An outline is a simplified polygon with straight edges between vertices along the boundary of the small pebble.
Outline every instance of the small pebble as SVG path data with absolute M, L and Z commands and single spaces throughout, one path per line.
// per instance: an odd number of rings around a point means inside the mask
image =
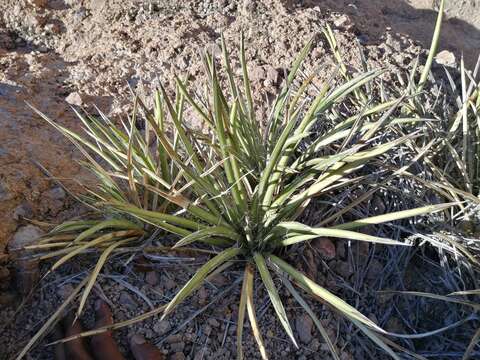
M 145 280 L 149 285 L 154 286 L 158 284 L 159 280 L 159 278 L 157 272 L 153 271 L 148 271 L 145 276 Z
M 78 92 L 73 92 L 69 94 L 65 99 L 66 102 L 72 105 L 78 106 L 82 106 L 83 102 L 82 98 Z
M 297 331 L 300 341 L 304 343 L 304 344 L 308 344 L 311 342 L 312 338 L 312 334 L 313 322 L 311 318 L 306 314 L 304 314 L 296 318 L 295 323 L 295 327 Z
M 119 300 L 120 304 L 121 304 L 132 310 L 136 309 L 138 305 L 137 303 L 129 293 L 125 291 L 122 291 L 120 294 Z
M 185 347 L 185 343 L 183 342 L 178 342 L 176 343 L 170 344 L 170 349 L 174 352 L 181 352 L 183 351 Z
M 157 334 L 162 335 L 163 335 L 169 331 L 170 331 L 171 327 L 171 325 L 169 321 L 167 320 L 162 320 L 157 322 L 156 322 L 153 327 L 153 329 Z
M 170 290 L 176 287 L 177 286 L 176 282 L 165 275 L 162 275 L 160 280 L 161 282 L 161 284 L 165 289 Z
M 34 244 L 44 232 L 38 227 L 33 225 L 25 225 L 27 226 L 20 227 L 14 235 L 12 240 L 8 243 L 9 252 L 14 253 L 22 250 L 25 246 Z
M 14 198 L 14 194 L 9 191 L 8 187 L 0 182 L 0 201 L 6 201 L 10 200 Z
M 454 67 L 456 63 L 455 55 L 451 52 L 447 50 L 442 50 L 444 51 L 440 51 L 435 57 L 435 60 L 438 64 L 443 65 L 449 67 Z
M 29 203 L 25 202 L 23 202 L 14 209 L 13 214 L 12 216 L 14 220 L 18 221 L 24 218 L 32 218 L 33 216 L 33 210 Z
M 171 344 L 183 341 L 182 340 L 182 335 L 178 334 L 174 334 L 167 337 L 166 342 L 170 344 Z
M 177 352 L 173 354 L 170 358 L 172 360 L 182 360 L 186 359 L 185 354 L 184 356 L 183 352 Z
M 208 324 L 212 326 L 213 327 L 219 327 L 220 325 L 220 324 L 216 319 L 212 318 L 208 319 Z
M 74 289 L 72 285 L 70 284 L 66 284 L 57 289 L 57 295 L 61 297 L 59 298 L 65 299 L 73 293 Z
M 45 196 L 52 200 L 64 200 L 66 196 L 66 192 L 65 191 L 62 187 L 58 186 L 57 186 L 45 192 L 44 195 Z

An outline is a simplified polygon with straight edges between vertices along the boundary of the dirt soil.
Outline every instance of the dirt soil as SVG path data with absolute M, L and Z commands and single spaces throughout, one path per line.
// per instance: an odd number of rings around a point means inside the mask
M 406 68 L 417 55 L 426 56 L 422 48 L 428 47 L 436 15 L 431 2 L 426 0 L 387 2 L 376 0 L 339 1 L 221 0 L 154 1 L 128 0 L 0 0 L 0 224 L 0 261 L 9 241 L 18 229 L 26 223 L 25 219 L 58 222 L 80 212 L 70 197 L 59 189 L 56 183 L 48 179 L 39 164 L 74 190 L 78 189 L 75 181 L 88 178 L 77 163 L 80 158 L 74 147 L 29 108 L 26 101 L 62 124 L 77 130 L 81 127 L 69 106 L 82 106 L 93 111 L 93 104 L 109 115 L 120 117 L 131 107 L 130 87 L 141 95 L 148 95 L 158 84 L 159 78 L 171 91 L 173 74 L 189 75 L 192 80 L 203 80 L 202 52 L 207 50 L 219 55 L 219 39 L 222 32 L 231 47 L 238 44 L 240 30 L 245 32 L 253 84 L 262 96 L 275 93 L 285 69 L 304 43 L 313 36 L 316 46 L 306 66 L 312 69 L 321 64 L 324 69 L 333 69 L 327 43 L 320 34 L 327 22 L 333 27 L 347 63 L 359 64 L 357 41 L 363 46 L 372 66 Z M 480 7 L 472 0 L 462 2 L 462 6 L 448 8 L 441 48 L 451 50 L 458 58 L 463 51 L 468 64 L 473 64 L 480 45 Z M 30 319 L 31 327 L 23 328 L 21 336 L 11 329 L 10 335 L 25 339 L 37 321 L 43 320 L 62 296 L 50 289 L 35 300 L 41 305 L 41 297 L 56 293 L 56 300 L 42 308 L 45 313 Z M 277 354 L 316 359 L 309 345 L 298 354 L 286 342 Z M 0 343 L 8 356 L 18 350 L 19 342 L 4 336 Z M 184 353 L 183 349 L 167 347 L 167 354 Z M 210 358 L 222 358 L 207 346 Z M 190 355 L 185 350 L 186 358 L 193 358 L 191 345 L 187 345 Z M 11 309 L 3 313 L 2 320 L 9 319 Z M 230 333 L 225 322 L 221 327 L 222 333 Z M 111 284 L 112 294 L 119 290 Z M 228 350 L 223 358 L 231 358 Z M 40 350 L 34 358 L 41 358 Z

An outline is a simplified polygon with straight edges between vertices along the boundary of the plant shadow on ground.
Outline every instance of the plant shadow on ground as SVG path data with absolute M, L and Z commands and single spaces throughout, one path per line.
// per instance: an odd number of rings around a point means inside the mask
M 412 39 L 420 42 L 425 48 L 429 46 L 437 15 L 436 10 L 419 9 L 412 6 L 410 1 L 358 0 L 354 1 L 346 0 L 283 0 L 285 6 L 292 10 L 298 5 L 305 7 L 313 7 L 317 6 L 321 9 L 328 10 L 348 15 L 354 22 L 354 30 L 358 36 L 362 36 L 362 40 L 367 44 L 377 44 L 381 42 L 386 32 L 407 34 Z M 449 17 L 447 13 L 442 26 L 443 27 L 440 40 L 440 50 L 446 49 L 452 51 L 458 59 L 463 52 L 467 68 L 474 68 L 480 49 L 480 30 L 471 24 L 457 17 Z M 480 9 L 471 4 L 472 18 L 480 19 Z M 467 3 L 460 6 L 469 6 Z M 426 3 L 417 1 L 417 3 Z

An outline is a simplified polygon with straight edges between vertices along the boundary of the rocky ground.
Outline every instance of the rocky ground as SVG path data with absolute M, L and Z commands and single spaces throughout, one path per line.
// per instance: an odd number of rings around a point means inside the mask
M 141 95 L 148 95 L 161 81 L 172 91 L 172 74 L 187 75 L 193 80 L 203 80 L 202 52 L 206 50 L 218 55 L 220 33 L 224 34 L 231 47 L 237 44 L 240 31 L 244 31 L 253 85 L 259 98 L 268 98 L 275 93 L 292 58 L 309 38 L 315 37 L 315 49 L 307 63 L 307 68 L 313 69 L 320 65 L 325 78 L 334 67 L 327 44 L 320 34 L 327 22 L 333 27 L 346 61 L 354 66 L 359 64 L 357 42 L 363 47 L 371 65 L 405 69 L 417 55 L 424 56 L 423 47 L 428 46 L 436 14 L 426 1 L 397 2 L 390 6 L 379 0 L 340 1 L 220 0 L 157 1 L 81 0 L 0 0 L 0 224 L 0 278 L 8 279 L 11 268 L 1 266 L 7 262 L 7 244 L 26 241 L 43 231 L 43 223 L 60 221 L 82 212 L 65 190 L 47 176 L 43 168 L 73 191 L 79 190 L 77 180 L 89 180 L 76 161 L 81 158 L 70 143 L 32 112 L 26 101 L 62 124 L 78 130 L 80 125 L 69 106 L 93 109 L 93 103 L 112 117 L 121 117 L 131 106 L 130 87 Z M 213 306 L 209 317 L 202 318 L 203 312 L 184 328 L 177 329 L 183 321 L 207 304 L 225 284 L 206 287 L 204 300 L 183 311 L 172 323 L 149 323 L 135 328 L 154 340 L 173 358 L 196 358 L 196 353 L 208 358 L 231 358 L 234 344 L 231 320 L 235 310 L 228 304 L 236 304 L 236 293 L 221 306 Z M 187 275 L 172 274 L 163 265 L 152 272 L 137 274 L 129 267 L 111 270 L 111 276 L 102 279 L 102 289 L 113 302 L 118 295 L 121 306 L 114 315 L 120 320 L 148 309 L 150 305 L 124 284 L 131 283 L 153 304 L 162 303 Z M 67 269 L 45 283 L 30 305 L 43 310 L 34 316 L 21 315 L 0 341 L 8 359 L 63 298 L 62 289 L 71 285 L 75 269 Z M 448 7 L 451 18 L 446 22 L 442 47 L 451 51 L 458 58 L 463 50 L 468 63 L 472 65 L 479 47 L 479 9 L 467 2 L 461 7 Z M 271 334 L 271 347 L 279 357 L 320 359 L 325 355 L 309 322 L 298 314 L 295 323 L 304 347 L 295 351 L 282 334 Z M 10 291 L 1 296 L 1 319 L 5 321 L 13 316 L 13 308 L 6 306 L 16 299 Z M 49 358 L 49 350 L 36 349 L 33 359 Z M 274 320 L 266 307 L 265 325 Z M 251 358 L 257 356 L 252 341 L 247 339 L 252 348 Z M 343 358 L 353 356 L 346 346 Z M 121 339 L 133 329 L 117 333 Z M 442 63 L 453 61 L 448 52 Z M 341 261 L 337 269 L 346 268 Z

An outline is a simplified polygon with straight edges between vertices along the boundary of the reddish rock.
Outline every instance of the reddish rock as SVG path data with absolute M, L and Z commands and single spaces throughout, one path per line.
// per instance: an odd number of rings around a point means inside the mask
M 327 238 L 319 238 L 312 241 L 312 246 L 323 258 L 327 260 L 331 260 L 335 258 L 336 256 L 336 251 L 334 243 L 329 239 Z

